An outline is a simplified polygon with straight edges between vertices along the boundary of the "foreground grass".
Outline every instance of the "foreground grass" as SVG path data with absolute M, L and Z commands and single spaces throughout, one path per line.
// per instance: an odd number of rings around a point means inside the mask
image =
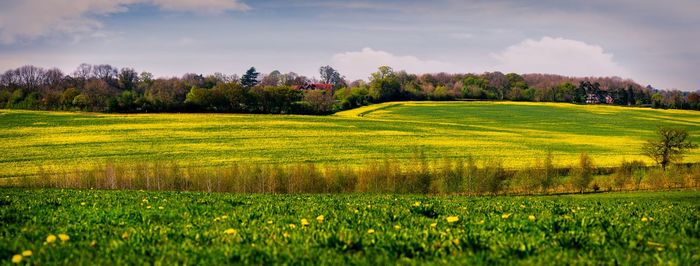
M 698 265 L 700 257 L 700 191 L 533 197 L 435 197 L 361 194 L 333 195 L 249 195 L 161 192 L 119 191 L 0 189 L 0 264 L 9 264 L 13 256 L 29 249 L 34 254 L 20 259 L 31 264 L 222 264 L 226 263 L 355 264 L 436 263 L 481 264 L 508 263 L 563 264 L 582 263 L 605 264 L 661 264 Z M 46 243 L 50 234 L 66 234 L 70 239 Z M 448 217 L 457 217 L 458 221 L 448 222 Z
M 543 159 L 547 150 L 552 150 L 556 165 L 568 166 L 576 162 L 580 152 L 588 152 L 598 166 L 616 166 L 624 159 L 649 160 L 640 154 L 640 146 L 647 139 L 654 138 L 654 132 L 659 125 L 688 128 L 694 142 L 700 142 L 700 112 L 688 111 L 544 103 L 494 102 L 404 102 L 375 105 L 326 116 L 204 114 L 140 114 L 132 115 L 0 110 L 0 177 L 13 177 L 37 174 L 39 166 L 49 169 L 59 166 L 70 172 L 77 167 L 88 167 L 96 161 L 136 162 L 170 160 L 196 166 L 226 166 L 233 162 L 283 164 L 312 163 L 340 165 L 359 165 L 391 158 L 402 161 L 409 160 L 422 150 L 428 159 L 461 158 L 471 155 L 480 159 L 501 159 L 506 167 L 515 168 L 532 165 L 534 161 Z M 700 161 L 700 149 L 686 155 L 686 162 Z

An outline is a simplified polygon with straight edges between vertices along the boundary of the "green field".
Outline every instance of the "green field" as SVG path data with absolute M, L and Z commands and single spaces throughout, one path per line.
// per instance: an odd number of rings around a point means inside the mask
M 232 162 L 290 164 L 309 162 L 324 164 L 357 165 L 387 158 L 408 160 L 421 150 L 430 159 L 474 157 L 480 159 L 501 159 L 506 167 L 516 168 L 530 165 L 550 150 L 554 153 L 555 164 L 566 166 L 574 163 L 581 152 L 589 152 L 597 166 L 614 166 L 624 159 L 639 159 L 651 162 L 640 154 L 640 147 L 645 139 L 653 138 L 656 127 L 662 125 L 687 128 L 696 143 L 700 142 L 700 112 L 688 111 L 546 103 L 494 102 L 404 102 L 374 105 L 327 116 L 206 114 L 109 114 L 0 110 L 0 177 L 12 177 L 36 174 L 40 165 L 46 169 L 83 167 L 97 161 L 139 162 L 159 160 L 170 160 L 197 166 L 225 165 Z M 686 156 L 685 162 L 700 162 L 700 150 L 696 149 Z
M 430 263 L 468 265 L 479 264 L 570 264 L 575 263 L 644 265 L 653 264 L 696 265 L 700 263 L 700 193 L 696 191 L 529 197 L 439 197 L 359 194 L 339 195 L 239 195 L 214 193 L 69 190 L 0 189 L 0 264 L 8 264 L 13 256 L 31 249 L 32 255 L 21 259 L 30 264 L 110 264 L 197 264 L 216 265 L 228 263 L 267 264 L 274 263 L 297 264 L 395 264 Z M 70 240 L 47 243 L 47 236 L 65 234 Z M 447 217 L 456 217 L 456 222 L 449 222 Z

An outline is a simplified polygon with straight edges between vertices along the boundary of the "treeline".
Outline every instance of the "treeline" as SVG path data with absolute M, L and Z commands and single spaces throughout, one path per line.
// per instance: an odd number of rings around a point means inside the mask
M 349 82 L 332 67 L 326 66 L 320 68 L 320 80 L 310 79 L 292 72 L 288 73 L 272 72 L 268 74 L 261 74 L 252 67 L 242 76 L 217 73 L 212 75 L 186 74 L 179 78 L 155 78 L 148 72 L 139 73 L 131 68 L 118 68 L 108 65 L 96 65 L 82 64 L 72 74 L 66 74 L 57 68 L 48 69 L 32 66 L 23 66 L 0 74 L 0 107 L 7 108 L 53 110 L 74 110 L 108 112 L 214 112 L 324 114 L 374 103 L 401 100 L 445 100 L 468 99 L 585 103 L 603 103 L 630 106 L 650 106 L 656 108 L 700 109 L 700 95 L 696 92 L 683 92 L 676 90 L 657 90 L 649 86 L 644 87 L 632 81 L 618 78 L 578 78 L 540 74 L 524 74 L 493 72 L 478 74 L 450 74 L 444 73 L 416 75 L 383 66 L 370 76 L 369 82 L 361 80 Z M 333 89 L 316 89 L 312 86 L 305 86 L 314 83 L 332 84 Z
M 550 154 L 529 167 L 517 170 L 505 169 L 499 160 L 486 160 L 478 161 L 471 157 L 464 159 L 446 159 L 428 162 L 420 156 L 409 162 L 385 160 L 354 167 L 333 165 L 325 166 L 310 163 L 284 166 L 278 165 L 235 163 L 225 166 L 207 168 L 173 162 L 127 163 L 117 163 L 110 161 L 74 169 L 58 168 L 40 168 L 38 176 L 14 178 L 14 185 L 26 187 L 125 189 L 251 193 L 352 193 L 356 192 L 385 193 L 486 195 L 570 193 L 623 190 L 689 188 L 700 186 L 700 164 L 677 164 L 665 170 L 659 167 L 650 167 L 639 161 L 623 161 L 619 167 L 598 168 L 587 154 L 582 154 L 578 164 L 565 167 L 554 166 L 554 157 Z

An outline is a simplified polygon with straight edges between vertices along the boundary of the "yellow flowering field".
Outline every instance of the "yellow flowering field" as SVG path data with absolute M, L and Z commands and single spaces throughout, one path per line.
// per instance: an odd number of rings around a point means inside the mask
M 641 154 L 640 147 L 645 140 L 653 137 L 657 126 L 683 127 L 689 131 L 695 144 L 700 142 L 700 113 L 693 111 L 545 103 L 495 102 L 394 102 L 364 107 L 326 116 L 215 114 L 109 114 L 0 110 L 0 177 L 13 177 L 36 174 L 42 169 L 63 169 L 67 171 L 110 160 L 127 163 L 166 160 L 197 166 L 220 166 L 232 163 L 291 164 L 310 162 L 325 165 L 360 165 L 384 159 L 407 161 L 423 152 L 428 160 L 457 159 L 472 156 L 478 160 L 501 160 L 507 168 L 526 167 L 543 158 L 547 151 L 553 151 L 555 165 L 565 166 L 575 163 L 580 152 L 587 152 L 598 166 L 616 166 L 624 159 L 652 162 Z M 685 157 L 686 162 L 700 161 L 700 150 L 696 149 Z

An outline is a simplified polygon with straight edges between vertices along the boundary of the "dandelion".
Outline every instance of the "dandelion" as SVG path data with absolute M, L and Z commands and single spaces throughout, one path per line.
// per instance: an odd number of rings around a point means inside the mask
M 13 256 L 11 260 L 13 262 L 11 263 L 19 264 L 22 260 L 22 255 L 18 254 L 17 254 Z
M 33 255 L 33 252 L 30 250 L 24 250 L 21 255 L 24 257 L 29 257 Z
M 228 228 L 230 229 L 227 229 L 223 232 L 228 235 L 233 235 L 237 233 L 238 232 L 234 229 L 233 228 Z
M 293 229 L 296 228 L 296 225 L 292 223 L 293 224 L 289 224 L 289 227 Z
M 273 224 L 273 221 L 272 220 L 268 220 L 267 223 L 268 224 Z
M 122 239 L 127 240 L 129 238 L 129 234 L 126 230 L 121 236 Z
M 149 205 L 148 204 L 147 209 L 151 209 L 152 207 L 153 206 Z
M 67 234 L 60 233 L 62 234 L 58 234 L 58 238 L 63 242 L 65 242 L 71 239 L 70 238 Z
M 323 223 L 324 221 L 324 216 L 322 215 L 320 215 L 316 217 L 317 222 L 319 223 Z
M 448 216 L 446 219 L 448 223 L 453 223 L 459 221 L 459 218 L 456 216 Z
M 650 220 L 646 217 L 642 217 L 641 220 L 643 222 L 647 222 Z
M 401 226 L 399 225 L 395 225 L 394 228 L 396 230 L 400 230 L 401 228 Z
M 502 213 L 502 219 L 507 219 L 512 215 L 508 213 L 504 213 L 503 215 Z
M 300 224 L 303 226 L 309 226 L 310 224 L 307 219 L 304 218 L 303 220 L 302 218 Z
M 535 219 L 537 218 L 533 215 L 529 215 L 528 218 L 528 220 L 533 221 L 537 220 Z
M 375 232 L 375 230 L 374 229 L 370 229 L 366 232 L 369 234 L 374 234 Z
M 290 235 L 286 232 L 284 232 L 283 235 L 283 237 L 288 238 L 289 236 Z
M 163 210 L 165 208 L 162 206 L 157 207 L 161 210 Z
M 431 223 L 430 226 L 432 228 L 436 228 L 437 227 L 437 223 Z
M 50 244 L 55 242 L 57 239 L 57 237 L 55 235 L 51 234 L 47 236 L 46 241 L 46 242 Z
M 420 201 L 416 201 L 413 205 L 414 207 L 418 207 L 422 204 L 421 203 Z

